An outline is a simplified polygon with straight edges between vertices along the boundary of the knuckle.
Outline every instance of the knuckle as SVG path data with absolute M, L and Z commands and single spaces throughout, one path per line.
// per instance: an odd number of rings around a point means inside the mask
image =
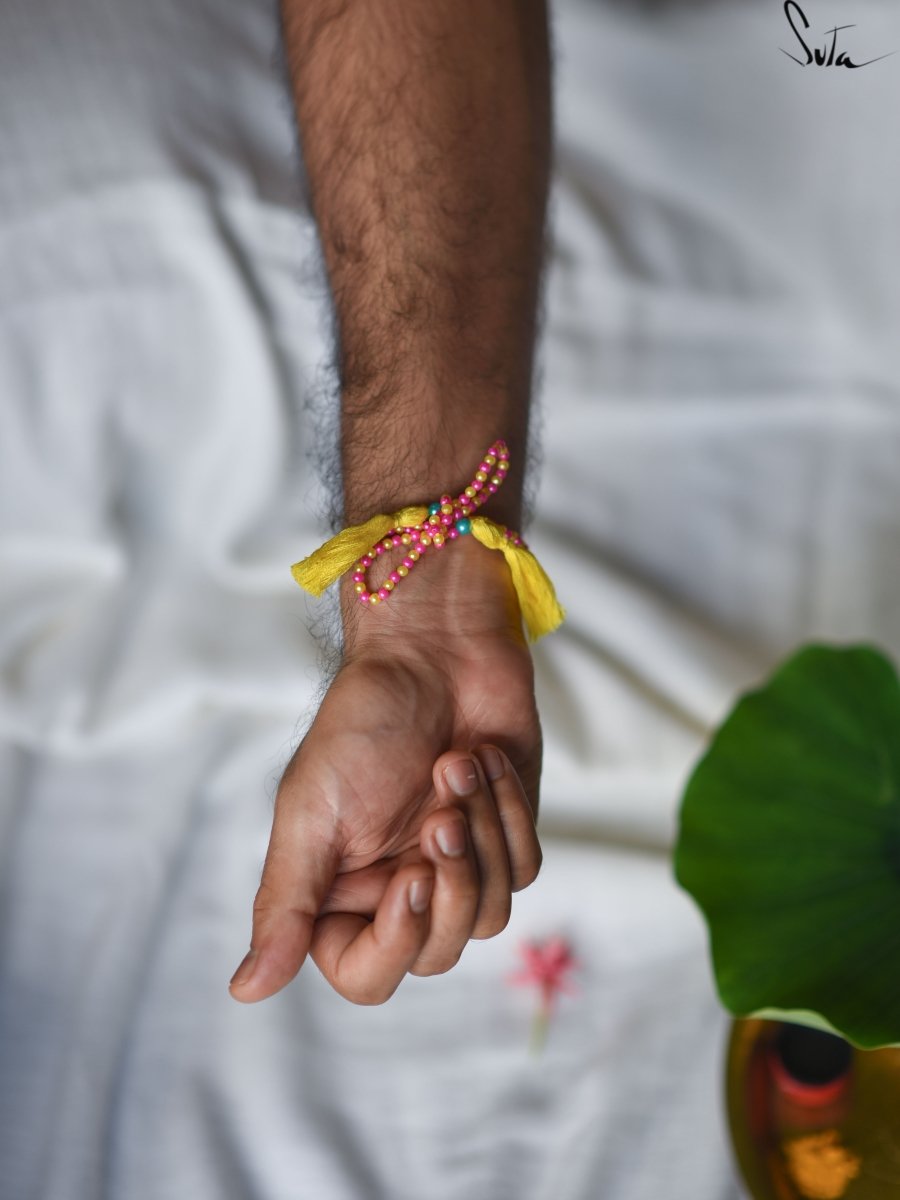
M 458 963 L 461 957 L 462 950 L 439 957 L 433 957 L 414 964 L 408 973 L 422 977 L 441 975 L 447 973 Z
M 518 873 L 512 887 L 513 892 L 519 892 L 526 889 L 534 883 L 539 873 L 537 869 L 528 869 Z
M 437 877 L 444 879 L 445 885 L 451 894 L 454 908 L 458 911 L 468 912 L 477 908 L 481 891 L 481 883 L 478 865 L 470 844 L 465 853 L 458 857 L 449 857 L 443 854 L 436 863 Z
M 535 882 L 540 872 L 543 860 L 543 853 L 538 849 L 531 863 L 524 868 L 516 872 L 516 879 L 512 890 L 517 892 L 523 890 Z
M 474 940 L 487 940 L 503 932 L 508 926 L 511 914 L 511 906 L 497 913 L 490 914 L 479 920 L 472 934 Z
M 382 1005 L 391 997 L 396 989 L 397 984 L 387 986 L 383 984 L 365 983 L 358 983 L 353 985 L 337 988 L 341 995 L 350 1002 L 360 1006 L 372 1007 Z
M 252 909 L 254 918 L 262 917 L 271 912 L 276 906 L 275 901 L 274 890 L 265 878 L 259 885 L 253 903 Z
M 481 883 L 477 873 L 477 866 L 466 858 L 453 865 L 455 869 L 452 883 L 455 907 L 460 914 L 474 913 L 478 909 L 481 893 Z

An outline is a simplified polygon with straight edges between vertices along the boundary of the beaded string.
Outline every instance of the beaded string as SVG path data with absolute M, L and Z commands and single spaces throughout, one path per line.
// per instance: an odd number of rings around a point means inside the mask
M 549 577 L 519 535 L 476 511 L 502 484 L 509 468 L 509 450 L 500 439 L 487 451 L 472 480 L 455 500 L 448 494 L 430 505 L 408 505 L 391 514 L 377 514 L 358 525 L 346 527 L 290 569 L 294 579 L 310 595 L 319 596 L 348 571 L 352 571 L 357 596 L 366 607 L 383 603 L 423 555 L 432 550 L 440 550 L 449 542 L 469 534 L 489 550 L 501 552 L 510 571 L 528 637 L 534 641 L 558 627 L 565 615 Z M 367 572 L 378 557 L 395 550 L 401 550 L 404 556 L 379 589 L 372 591 L 367 587 Z
M 446 544 L 470 533 L 472 516 L 503 483 L 509 468 L 509 451 L 505 442 L 498 439 L 488 450 L 470 482 L 454 500 L 448 493 L 428 506 L 427 515 L 420 525 L 400 525 L 391 529 L 354 564 L 352 579 L 359 602 L 371 608 L 388 599 L 395 588 L 409 573 L 426 553 L 443 549 Z M 367 573 L 377 558 L 399 546 L 404 552 L 404 557 L 377 590 L 370 590 L 367 583 Z M 519 535 L 511 530 L 504 530 L 504 537 L 514 545 L 527 549 Z

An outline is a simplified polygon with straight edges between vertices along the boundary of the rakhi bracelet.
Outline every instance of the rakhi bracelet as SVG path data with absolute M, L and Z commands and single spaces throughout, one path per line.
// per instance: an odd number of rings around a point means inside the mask
M 502 484 L 509 467 L 509 451 L 504 441 L 498 440 L 489 448 L 470 482 L 455 500 L 447 493 L 428 506 L 426 518 L 419 524 L 400 526 L 388 530 L 384 537 L 371 546 L 354 566 L 353 581 L 358 600 L 370 608 L 389 598 L 394 589 L 428 551 L 439 551 L 450 541 L 471 533 L 471 516 Z M 403 561 L 391 572 L 379 589 L 368 590 L 366 575 L 376 558 L 396 547 L 403 547 Z M 517 545 L 525 545 L 517 533 L 507 530 L 504 535 Z
M 369 609 L 383 603 L 427 552 L 442 550 L 451 542 L 469 533 L 487 548 L 502 552 L 509 568 L 529 637 L 534 640 L 558 627 L 565 615 L 556 597 L 552 583 L 518 534 L 476 512 L 501 487 L 509 468 L 509 450 L 500 439 L 487 450 L 472 479 L 454 500 L 448 493 L 429 505 L 410 506 L 392 514 L 379 514 L 360 525 L 348 527 L 291 569 L 294 579 L 308 592 L 316 597 L 352 567 L 354 588 L 361 603 Z M 367 573 L 377 558 L 396 550 L 403 551 L 403 557 L 376 591 L 367 587 Z

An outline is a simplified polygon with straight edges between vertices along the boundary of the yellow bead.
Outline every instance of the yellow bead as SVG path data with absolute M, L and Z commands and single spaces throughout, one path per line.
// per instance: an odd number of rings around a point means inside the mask
M 370 607 L 380 603 L 381 597 L 376 593 L 372 593 L 370 597 L 369 603 Z
M 389 592 L 394 589 L 395 585 L 393 581 L 389 579 L 386 579 L 382 586 Z
M 499 487 L 503 481 L 502 476 L 496 475 L 491 478 L 491 483 Z
M 410 545 L 412 541 L 411 535 L 407 534 L 403 534 L 401 537 L 401 543 L 404 545 Z
M 414 562 L 418 560 L 420 556 L 419 552 L 414 549 L 411 549 L 408 555 L 409 559 Z
M 475 473 L 475 479 L 482 483 L 486 481 L 487 477 L 486 473 L 480 470 Z
M 393 543 L 391 538 L 385 538 L 382 543 L 384 549 L 389 550 L 393 547 Z
M 440 534 L 435 534 L 433 540 L 433 542 L 436 547 L 441 547 L 444 543 L 444 537 Z
M 464 493 L 467 497 L 472 498 L 476 495 L 476 489 L 470 485 L 465 488 Z
M 486 454 L 484 460 L 489 466 L 493 466 L 497 460 L 495 455 L 491 454 Z
M 355 583 L 355 592 L 358 594 L 362 594 L 366 589 L 364 583 Z
M 451 514 L 453 510 L 452 504 L 446 503 L 442 505 L 440 511 L 444 514 Z
M 419 538 L 419 542 L 424 546 L 430 546 L 432 540 L 430 535 L 422 533 Z
M 396 569 L 398 574 L 402 577 L 406 577 L 408 574 L 408 568 L 404 565 L 399 565 Z

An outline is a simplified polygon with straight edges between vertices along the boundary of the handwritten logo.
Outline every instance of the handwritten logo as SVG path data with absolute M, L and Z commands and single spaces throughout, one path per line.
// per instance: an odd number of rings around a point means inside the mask
M 785 0 L 784 12 L 789 25 L 806 56 L 804 60 L 779 47 L 791 59 L 804 67 L 813 64 L 820 66 L 835 66 L 855 69 L 874 63 L 897 52 L 890 52 L 862 62 L 854 62 L 844 50 L 837 52 L 837 33 L 856 26 L 852 24 L 837 26 L 825 31 L 826 35 L 831 35 L 830 48 L 826 40 L 821 49 L 811 49 L 807 44 L 800 30 L 795 23 L 794 12 L 802 21 L 804 30 L 809 29 L 809 22 L 796 0 Z

